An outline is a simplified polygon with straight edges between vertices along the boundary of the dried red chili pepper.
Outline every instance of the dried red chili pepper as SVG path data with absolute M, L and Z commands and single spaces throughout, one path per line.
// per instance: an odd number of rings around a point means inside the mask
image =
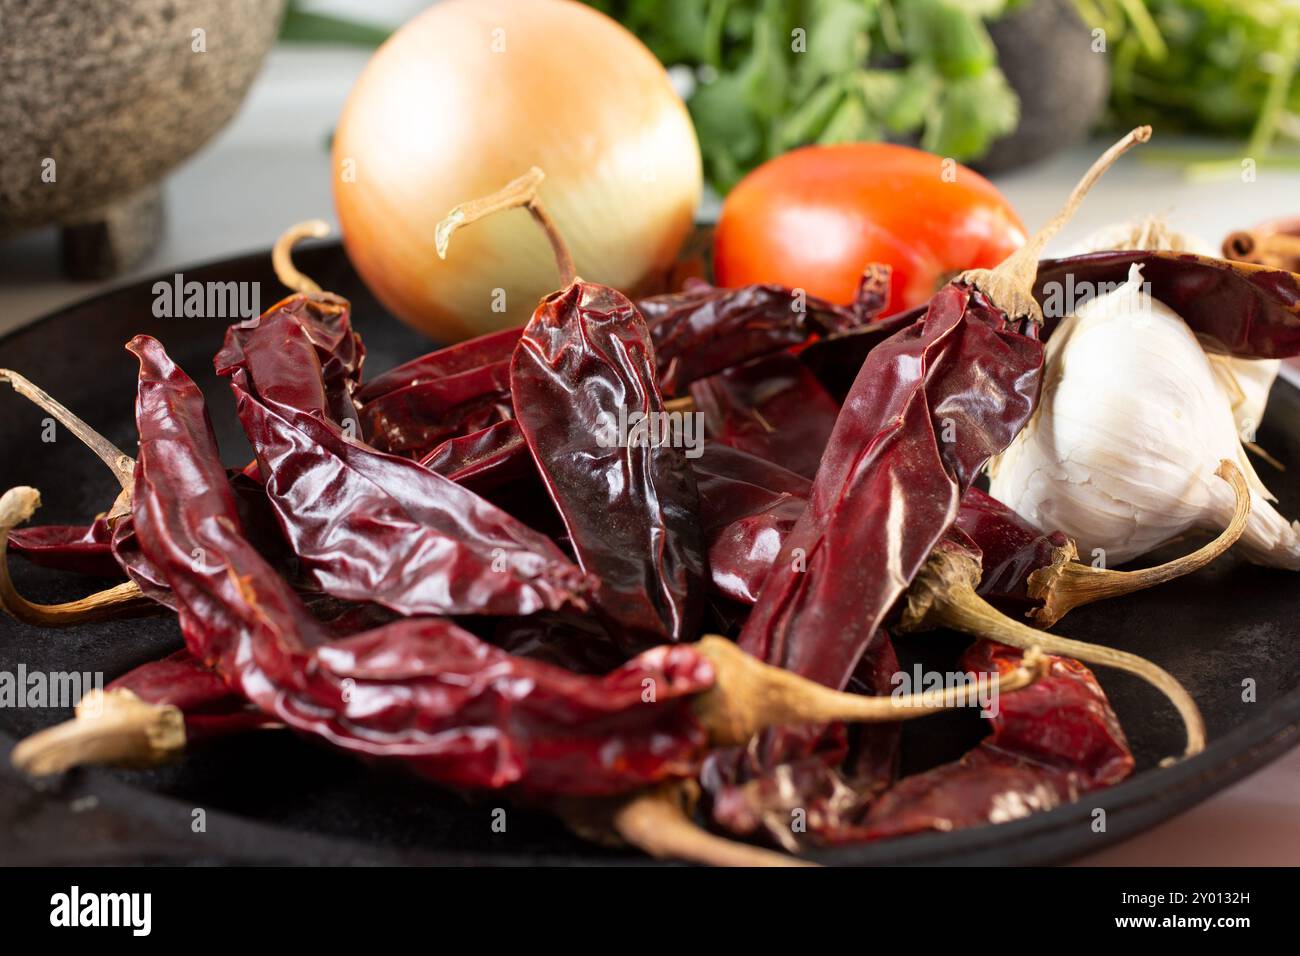
M 608 288 L 575 281 L 542 301 L 525 331 L 510 371 L 517 423 L 563 521 L 581 566 L 601 579 L 596 605 L 614 624 L 628 651 L 665 640 L 684 641 L 698 633 L 707 570 L 697 517 L 697 492 L 687 459 L 679 447 L 613 434 L 622 415 L 662 416 L 665 408 L 654 377 L 652 346 L 643 320 L 628 299 Z
M 30 602 L 19 594 L 8 572 L 8 546 L 12 532 L 34 514 L 40 503 L 40 493 L 32 487 L 22 486 L 8 489 L 0 499 L 0 608 L 20 621 L 41 626 L 62 627 L 88 622 L 153 613 L 157 608 L 132 581 L 126 582 L 77 600 L 51 605 Z M 97 455 L 112 472 L 122 488 L 117 501 L 103 519 L 109 525 L 123 514 L 132 492 L 134 461 L 68 409 L 20 374 L 0 368 L 0 382 L 8 383 L 17 392 L 50 414 Z
M 877 796 L 892 784 L 897 774 L 901 728 L 899 724 L 873 724 L 850 728 L 836 722 L 810 738 L 808 746 L 782 763 L 777 773 L 765 773 L 755 741 L 748 749 L 733 748 L 712 754 L 702 771 L 701 782 L 711 797 L 710 813 L 714 821 L 729 832 L 749 836 L 760 835 L 794 853 L 806 838 L 820 843 L 862 817 Z M 889 636 L 882 629 L 868 645 L 846 687 L 850 692 L 871 695 L 887 695 L 896 690 L 895 676 L 899 671 L 898 659 Z
M 700 496 L 700 522 L 707 548 L 713 589 L 727 598 L 752 606 L 781 549 L 783 543 L 805 508 L 811 484 L 807 479 L 757 455 L 712 442 L 706 442 L 702 456 L 692 463 Z
M 313 585 L 303 579 L 294 556 L 278 525 L 275 513 L 261 484 L 245 471 L 228 471 L 230 487 L 235 499 L 241 525 L 250 542 L 266 560 L 291 579 L 299 590 L 308 590 Z M 160 605 L 175 611 L 175 603 L 161 571 L 150 563 L 140 549 L 131 513 L 114 520 L 111 546 L 113 557 L 118 566 L 146 597 Z
M 295 313 L 277 308 L 263 316 L 255 328 L 231 327 L 216 361 L 218 373 L 230 378 L 244 429 L 257 454 L 268 497 L 295 554 L 323 590 L 342 599 L 376 602 L 401 613 L 528 614 L 543 609 L 583 607 L 592 584 L 550 541 L 460 485 L 410 461 L 381 453 L 350 439 L 339 423 L 329 418 L 326 386 L 308 322 Z
M 19 556 L 33 564 L 47 568 L 105 578 L 121 578 L 122 571 L 113 556 L 111 546 L 111 530 L 105 516 L 100 516 L 90 525 L 82 526 L 60 525 L 34 526 L 14 529 L 8 537 L 9 553 Z
M 813 485 L 808 508 L 792 532 L 741 637 L 742 646 L 763 659 L 832 686 L 843 686 L 867 641 L 956 514 L 960 499 L 988 458 L 1006 446 L 1029 418 L 1036 396 L 1043 352 L 1037 340 L 1014 330 L 1006 313 L 968 286 L 953 283 L 935 295 L 923 320 L 872 349 L 841 413 Z M 944 443 L 939 435 L 947 427 L 954 440 Z
M 662 390 L 667 395 L 699 379 L 752 359 L 803 344 L 816 336 L 859 337 L 865 332 L 876 342 L 901 326 L 895 322 L 873 323 L 888 294 L 888 268 L 872 265 L 864 275 L 856 303 L 847 308 L 804 297 L 801 292 L 774 286 L 752 286 L 739 289 L 718 289 L 699 281 L 681 293 L 644 299 L 638 303 L 653 314 L 646 319 L 655 344 L 656 366 Z M 364 436 L 377 447 L 400 454 L 430 455 L 438 444 L 511 418 L 508 372 L 511 353 L 523 330 L 509 328 L 420 356 L 380 376 L 360 390 Z
M 963 273 L 936 293 L 920 319 L 870 350 L 847 397 L 814 482 L 807 508 L 789 535 L 738 641 L 741 647 L 758 658 L 832 687 L 843 687 L 883 621 L 957 516 L 960 500 L 988 459 L 1007 446 L 1028 420 L 1036 401 L 1043 356 L 1033 322 L 1042 318 L 1030 293 L 1039 253 L 1099 175 L 1126 149 L 1150 136 L 1146 127 L 1134 131 L 1105 153 L 1074 190 L 1061 213 L 997 270 Z M 756 774 L 779 773 L 780 764 L 806 756 L 816 745 L 815 734 L 772 731 L 753 754 Z
M 1300 275 L 1266 266 L 1181 253 L 1158 251 L 1109 251 L 1040 262 L 1034 292 L 1047 319 L 1045 337 L 1071 308 L 1066 308 L 1086 291 L 1094 294 L 1124 282 L 1132 265 L 1141 265 L 1144 290 L 1176 312 L 1200 338 L 1213 349 L 1244 358 L 1280 358 L 1300 355 Z
M 839 405 L 821 385 L 815 375 L 793 355 L 784 353 L 737 366 L 691 384 L 691 394 L 696 409 L 704 415 L 705 431 L 710 439 L 783 465 L 787 469 L 810 479 L 815 475 L 839 412 Z
M 355 395 L 359 403 L 368 404 L 382 396 L 408 387 L 457 375 L 501 362 L 509 362 L 523 329 L 519 327 L 499 330 L 441 348 L 407 361 L 385 372 L 363 385 Z
M 1145 126 L 1116 143 L 1088 172 L 1057 217 L 998 269 L 962 274 L 935 294 L 921 319 L 870 351 L 838 419 L 803 517 L 793 530 L 741 636 L 741 645 L 756 656 L 831 686 L 843 686 L 866 643 L 956 516 L 961 498 L 988 459 L 1006 446 L 1027 421 L 1036 400 L 1043 355 L 1032 324 L 1023 335 L 1016 326 L 1039 315 L 1029 292 L 1042 246 L 1069 217 L 1086 191 L 1115 158 L 1151 133 Z
M 1031 618 L 1039 627 L 1048 627 L 1076 607 L 1146 589 L 1203 568 L 1236 543 L 1249 513 L 1250 501 L 1240 470 L 1230 462 L 1222 462 L 1217 473 L 1233 486 L 1236 503 L 1233 519 L 1217 537 L 1191 553 L 1152 568 L 1122 571 L 1079 564 L 1074 543 L 1059 530 L 1044 534 L 984 491 L 972 486 L 963 497 L 954 527 L 968 537 L 980 554 L 982 569 L 977 593 L 1003 611 Z M 707 444 L 704 457 L 695 467 L 701 494 L 701 518 L 706 531 L 715 588 L 732 599 L 750 605 L 806 501 L 811 485 L 779 466 L 736 451 Z
M 914 580 L 900 612 L 897 628 L 908 632 L 947 628 L 1026 650 L 1033 648 L 1134 674 L 1158 689 L 1178 711 L 1186 731 L 1186 757 L 1204 750 L 1205 726 L 1194 700 L 1174 677 L 1150 661 L 1124 651 L 1049 634 L 1001 614 L 977 594 L 982 557 L 976 543 L 956 526 L 949 528 Z M 1239 471 L 1235 482 L 1241 526 L 1248 511 L 1249 491 Z
M 683 451 L 653 431 L 625 431 L 627 421 L 639 429 L 657 429 L 666 415 L 655 370 L 655 351 L 646 323 L 631 301 L 615 290 L 576 279 L 567 250 L 537 202 L 540 171 L 516 180 L 498 193 L 457 207 L 438 227 L 441 255 L 453 230 L 504 209 L 525 207 L 542 223 L 556 252 L 563 288 L 543 299 L 527 325 L 512 358 L 510 381 L 515 420 L 560 515 L 581 567 L 600 580 L 594 608 L 610 623 L 611 637 L 630 653 L 665 640 L 680 641 L 696 635 L 702 615 L 706 566 L 697 518 L 697 490 Z
M 239 533 L 237 515 L 197 389 L 151 339 L 137 338 L 130 346 L 142 362 L 137 415 L 141 445 L 133 510 L 137 534 L 147 556 L 165 572 L 177 602 L 189 649 L 266 712 L 301 730 L 326 736 L 345 749 L 402 763 L 453 786 L 498 787 L 511 784 L 599 793 L 634 787 L 680 771 L 704 744 L 706 736 L 689 706 L 690 695 L 710 685 L 713 674 L 704 659 L 690 649 L 656 652 L 602 681 L 589 681 L 504 654 L 442 619 L 411 619 L 331 643 L 289 590 Z M 608 740 L 626 726 L 625 751 L 613 762 L 601 756 Z M 642 679 L 654 681 L 656 706 L 642 705 Z M 650 745 L 653 739 L 665 744 L 657 753 Z
M 796 290 L 774 285 L 753 285 L 735 289 L 717 288 L 698 280 L 689 284 L 682 292 L 643 299 L 636 304 L 649 324 L 658 360 L 661 390 L 670 395 L 695 381 L 752 359 L 804 344 L 812 337 L 837 335 L 868 327 L 884 307 L 888 297 L 890 268 L 873 264 L 864 271 L 854 303 L 849 307 L 838 306 Z
M 516 423 L 511 419 L 445 441 L 419 461 L 421 465 L 480 493 L 484 493 L 535 474 L 531 456 Z
M 904 778 L 877 799 L 862 826 L 823 831 L 829 844 L 888 838 L 928 830 L 949 831 L 987 823 L 1000 823 L 1075 800 L 1083 793 L 1119 783 L 1132 772 L 1134 761 L 1123 732 L 1107 698 L 1090 671 L 1076 660 L 1052 656 L 1049 676 L 1025 692 L 999 699 L 998 713 L 991 718 L 992 733 L 957 762 Z M 1005 672 L 1019 663 L 1022 651 L 982 640 L 964 654 L 960 667 L 969 672 Z
M 733 289 L 715 287 L 701 281 L 689 282 L 683 292 L 647 297 L 637 302 L 654 338 L 662 389 L 667 392 L 741 362 L 806 342 L 810 336 L 842 334 L 871 322 L 880 312 L 888 295 L 889 269 L 875 264 L 865 271 L 854 305 L 844 308 L 779 286 L 757 285 Z M 512 328 L 486 334 L 427 353 L 383 373 L 361 387 L 356 396 L 363 405 L 403 389 L 459 375 L 510 360 L 523 328 Z
M 1028 596 L 1028 578 L 1032 572 L 1050 565 L 1056 552 L 1067 547 L 1070 539 L 1059 531 L 1044 533 L 1031 525 L 1009 508 L 979 488 L 972 487 L 964 495 L 955 526 L 970 537 L 979 548 L 982 556 L 982 571 L 978 593 L 1005 612 L 1022 614 L 1041 603 Z
M 403 765 L 436 781 L 468 788 L 512 787 L 529 794 L 610 794 L 693 773 L 710 745 L 744 739 L 758 727 L 791 720 L 900 719 L 934 711 L 913 700 L 872 699 L 836 694 L 753 661 L 724 639 L 652 649 L 601 679 L 577 675 L 534 661 L 512 657 L 443 619 L 405 619 L 343 639 L 331 639 L 239 532 L 238 515 L 200 393 L 154 340 L 140 335 L 129 346 L 142 362 L 136 417 L 141 440 L 132 510 L 142 551 L 168 578 L 189 650 L 264 712 L 303 732 L 323 737 L 340 749 Z M 1036 667 L 1018 672 L 1005 688 L 1024 686 L 1037 677 Z M 952 695 L 938 706 L 950 706 L 963 695 Z
M 362 431 L 368 441 L 378 449 L 397 454 L 417 455 L 426 453 L 444 441 L 487 427 L 513 417 L 510 396 L 510 363 L 507 359 L 394 390 L 363 406 L 361 414 Z
M 925 313 L 927 307 L 923 306 L 841 332 L 832 337 L 820 338 L 797 351 L 800 361 L 810 369 L 823 387 L 839 405 L 845 401 L 869 352 L 877 345 L 901 330 L 915 324 Z
M 276 725 L 243 697 L 232 690 L 216 671 L 201 664 L 185 648 L 160 660 L 143 665 L 114 680 L 104 688 L 106 693 L 122 688 L 130 691 L 142 702 L 158 706 L 171 706 L 180 710 L 184 719 L 186 745 Z

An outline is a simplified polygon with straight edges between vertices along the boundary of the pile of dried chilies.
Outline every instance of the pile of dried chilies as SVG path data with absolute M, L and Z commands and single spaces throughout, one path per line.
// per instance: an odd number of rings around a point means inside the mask
M 0 605 L 23 621 L 52 627 L 167 609 L 177 615 L 185 649 L 125 675 L 79 706 L 77 718 L 22 741 L 12 759 L 35 775 L 84 764 L 153 765 L 214 737 L 282 726 L 458 789 L 503 791 L 561 814 L 580 834 L 628 841 L 658 855 L 730 864 L 798 862 L 755 843 L 795 850 L 991 822 L 1054 805 L 1123 779 L 1134 766 L 1122 729 L 1085 662 L 1138 674 L 1168 697 L 1186 724 L 1188 756 L 1205 745 L 1199 712 L 1175 679 L 1142 658 L 1043 631 L 1072 607 L 1155 584 L 1205 565 L 1240 536 L 1251 502 L 1240 472 L 1223 464 L 1238 503 L 1232 523 L 1200 551 L 1148 571 L 1112 572 L 1079 563 L 1066 536 L 1032 527 L 972 483 L 1035 413 L 1047 326 L 1033 292 L 1041 248 L 1108 164 L 1150 132 L 1143 127 L 1114 146 L 1085 177 L 1055 221 L 997 270 L 958 275 L 922 310 L 881 320 L 888 270 L 867 267 L 856 304 L 845 309 L 770 285 L 726 290 L 700 283 L 640 302 L 581 279 L 538 198 L 539 170 L 453 211 L 438 229 L 443 255 L 455 230 L 512 207 L 527 209 L 553 243 L 561 282 L 527 324 L 441 349 L 362 382 L 364 351 L 345 302 L 294 270 L 288 249 L 315 225 L 290 230 L 276 247 L 276 270 L 295 292 L 251 324 L 231 326 L 216 360 L 257 458 L 238 470 L 223 466 L 200 391 L 152 337 L 127 343 L 138 362 L 138 459 L 131 459 L 18 374 L 0 376 L 63 422 L 114 470 L 121 496 L 88 527 L 21 527 L 40 502 L 34 488 L 13 488 L 0 499 Z M 1257 266 L 1159 253 L 1080 256 L 1089 279 L 1117 278 L 1136 257 L 1226 352 L 1297 354 L 1300 278 Z M 962 666 L 989 674 L 1001 696 L 989 737 L 955 763 L 898 779 L 898 722 L 975 701 L 973 685 L 934 696 L 894 694 L 895 640 L 940 626 L 975 637 Z M 7 553 L 62 570 L 125 578 L 124 583 L 69 605 L 35 605 L 19 595 L 7 571 Z M 682 448 L 683 424 L 698 411 L 704 432 Z M 1215 309 L 1190 301 L 1208 287 Z

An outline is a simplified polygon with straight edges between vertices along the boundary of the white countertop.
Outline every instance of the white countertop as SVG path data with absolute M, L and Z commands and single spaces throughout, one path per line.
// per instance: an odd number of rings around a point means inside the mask
M 158 253 L 133 273 L 107 283 L 68 283 L 58 273 L 57 234 L 49 229 L 0 244 L 0 334 L 48 312 L 116 284 L 226 256 L 267 248 L 286 224 L 317 216 L 334 222 L 326 141 L 353 81 L 368 58 L 364 51 L 332 48 L 281 47 L 274 50 L 237 118 L 210 144 L 166 182 L 168 231 Z M 1201 865 L 1300 864 L 1300 749 L 1176 819 L 1137 838 L 1088 858 L 1084 863 L 1118 865 Z M 1130 155 L 1111 171 L 1055 245 L 1058 250 L 1102 225 L 1152 213 L 1165 215 L 1175 227 L 1192 230 L 1216 244 L 1227 231 L 1281 215 L 1300 213 L 1300 173 L 1259 170 L 1256 182 L 1187 183 L 1174 168 L 1146 164 Z M 996 180 L 1031 229 L 1046 220 L 1099 150 L 1090 145 Z

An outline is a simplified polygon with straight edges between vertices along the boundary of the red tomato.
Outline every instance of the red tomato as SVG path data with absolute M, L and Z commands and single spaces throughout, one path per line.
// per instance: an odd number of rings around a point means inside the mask
M 715 280 L 724 287 L 767 282 L 798 288 L 838 303 L 851 303 L 864 267 L 873 261 L 893 267 L 889 313 L 924 303 L 951 274 L 965 269 L 993 267 L 1024 243 L 1027 234 L 1012 207 L 991 183 L 973 171 L 927 152 L 880 142 L 805 147 L 770 160 L 746 176 L 726 198 L 714 238 Z

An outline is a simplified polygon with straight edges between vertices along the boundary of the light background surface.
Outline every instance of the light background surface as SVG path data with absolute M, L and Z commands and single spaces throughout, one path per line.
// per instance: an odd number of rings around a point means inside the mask
M 116 285 L 212 260 L 266 248 L 287 224 L 316 216 L 334 222 L 326 141 L 350 88 L 369 56 L 364 50 L 283 45 L 274 49 L 238 115 L 218 137 L 167 181 L 167 233 L 156 255 L 132 273 L 104 283 L 69 283 L 58 274 L 57 233 L 50 228 L 0 244 L 0 335 L 55 309 Z M 1081 861 L 1086 865 L 1300 865 L 1300 748 L 1187 813 L 1117 847 L 1104 850 Z M 1134 153 L 1111 171 L 1051 248 L 1061 250 L 1101 226 L 1153 213 L 1165 216 L 1175 228 L 1194 231 L 1216 245 L 1228 231 L 1282 215 L 1300 215 L 1300 173 L 1259 170 L 1256 181 L 1186 182 L 1173 167 L 1141 162 Z M 1047 219 L 1105 143 L 1099 142 L 1068 151 L 1035 167 L 995 178 L 1031 230 Z M 313 9 L 346 13 L 390 24 L 399 23 L 426 5 L 416 0 L 333 0 L 314 4 Z M 1300 385 L 1300 364 L 1286 370 L 1289 377 Z

